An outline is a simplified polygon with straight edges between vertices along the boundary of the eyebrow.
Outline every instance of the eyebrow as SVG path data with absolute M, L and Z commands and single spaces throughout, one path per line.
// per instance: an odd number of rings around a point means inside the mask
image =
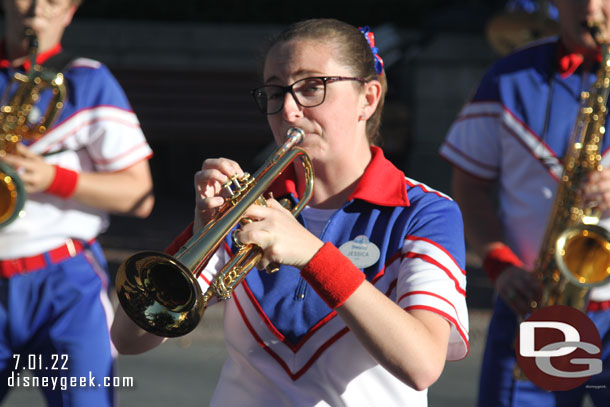
M 326 75 L 321 73 L 321 72 L 309 70 L 300 70 L 290 75 L 293 76 L 298 76 L 296 77 L 303 76 L 303 79 L 304 78 L 308 76 L 328 76 Z M 264 81 L 265 84 L 269 84 L 271 82 L 275 81 L 279 81 L 279 77 L 278 77 L 274 75 L 268 78 Z

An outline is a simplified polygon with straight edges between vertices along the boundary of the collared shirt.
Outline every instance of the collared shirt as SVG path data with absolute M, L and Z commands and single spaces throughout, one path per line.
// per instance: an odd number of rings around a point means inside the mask
M 426 406 L 427 392 L 413 390 L 380 366 L 350 331 L 335 311 L 329 308 L 293 267 L 282 266 L 278 272 L 270 275 L 263 270 L 253 269 L 224 304 L 224 328 L 229 357 L 224 365 L 212 405 L 258 406 L 279 405 L 344 406 L 378 405 L 391 406 Z M 468 350 L 468 318 L 465 300 L 464 246 L 461 216 L 457 205 L 448 197 L 406 177 L 387 160 L 379 148 L 372 146 L 373 158 L 348 201 L 331 216 L 322 230 L 320 239 L 338 246 L 358 242 L 366 253 L 376 257 L 360 270 L 373 285 L 405 310 L 425 309 L 443 316 L 452 325 L 447 360 L 463 359 Z M 204 290 L 235 248 L 218 250 L 199 278 Z M 293 177 L 289 175 L 275 183 L 274 192 L 295 192 Z M 349 252 L 344 255 L 354 261 Z M 232 243 L 227 239 L 228 248 Z
M 455 166 L 477 178 L 499 182 L 499 214 L 508 244 L 528 268 L 532 268 L 537 258 L 559 181 L 563 172 L 563 160 L 579 109 L 581 92 L 589 89 L 595 80 L 595 72 L 585 72 L 574 57 L 567 57 L 563 73 L 557 70 L 557 56 L 562 54 L 557 40 L 551 39 L 532 45 L 498 61 L 489 69 L 472 99 L 464 107 L 453 124 L 440 150 L 440 154 Z M 592 289 L 591 300 L 610 300 L 610 285 Z M 603 167 L 610 166 L 610 138 L 605 137 L 601 146 Z M 610 219 L 602 219 L 600 223 L 608 227 Z
M 34 152 L 44 156 L 45 161 L 79 172 L 114 172 L 123 170 L 151 156 L 152 152 L 141 130 L 140 125 L 122 89 L 107 68 L 100 62 L 84 58 L 76 58 L 63 73 L 67 90 L 67 99 L 64 103 L 64 107 L 54 124 L 42 137 L 29 143 L 29 148 Z M 104 211 L 87 206 L 72 199 L 65 199 L 42 192 L 28 194 L 22 216 L 3 228 L 0 234 L 0 259 L 30 256 L 41 253 L 64 244 L 69 237 L 89 241 L 107 228 L 108 216 Z M 16 71 L 4 57 L 0 57 L 0 93 L 4 92 Z M 31 119 L 38 113 L 46 111 L 51 92 L 44 92 L 30 114 Z M 59 43 L 36 59 L 40 63 L 61 51 Z

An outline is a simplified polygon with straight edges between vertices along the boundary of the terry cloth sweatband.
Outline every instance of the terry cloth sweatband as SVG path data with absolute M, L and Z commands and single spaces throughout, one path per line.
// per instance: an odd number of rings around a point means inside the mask
M 335 309 L 343 304 L 363 282 L 365 278 L 364 274 L 360 270 L 332 244 L 327 242 L 320 249 L 301 271 L 301 275 L 330 308 Z
M 508 267 L 513 266 L 522 267 L 523 263 L 508 246 L 504 245 L 493 249 L 488 252 L 483 262 L 483 268 L 491 281 L 494 284 L 500 274 Z
M 54 165 L 55 169 L 55 174 L 50 186 L 49 186 L 45 192 L 64 198 L 70 198 L 74 193 L 76 189 L 78 180 L 78 172 Z

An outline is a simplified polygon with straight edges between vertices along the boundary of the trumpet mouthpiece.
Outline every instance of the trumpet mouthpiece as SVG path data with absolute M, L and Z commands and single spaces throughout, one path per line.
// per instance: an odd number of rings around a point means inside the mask
M 287 132 L 287 138 L 294 138 L 297 144 L 301 142 L 304 137 L 305 133 L 302 129 L 295 127 L 291 127 Z

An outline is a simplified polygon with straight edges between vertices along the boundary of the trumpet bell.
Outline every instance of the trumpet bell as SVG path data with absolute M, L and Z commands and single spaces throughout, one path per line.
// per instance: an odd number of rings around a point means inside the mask
M 13 222 L 19 215 L 24 207 L 26 194 L 23 182 L 12 168 L 6 164 L 0 162 L 0 228 Z
M 557 241 L 555 253 L 556 262 L 561 272 L 576 285 L 588 287 L 597 286 L 606 283 L 610 274 L 610 232 L 599 226 L 595 225 L 579 224 L 564 231 Z
M 116 278 L 117 293 L 120 302 L 125 311 L 138 326 L 156 335 L 166 337 L 175 337 L 184 335 L 194 329 L 199 323 L 203 315 L 204 307 L 202 291 L 196 277 L 189 269 L 169 255 L 161 252 L 151 251 L 144 251 L 135 254 L 122 263 L 118 270 Z

